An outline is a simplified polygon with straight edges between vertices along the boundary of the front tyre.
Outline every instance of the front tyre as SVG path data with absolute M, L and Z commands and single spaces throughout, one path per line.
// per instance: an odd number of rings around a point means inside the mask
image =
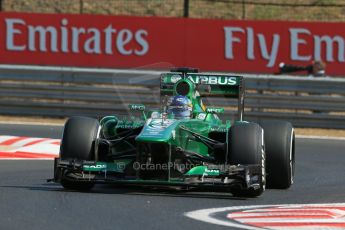
M 99 124 L 98 120 L 92 118 L 84 117 L 71 117 L 65 124 L 60 149 L 60 158 L 63 160 L 95 160 L 95 142 L 97 138 L 99 131 Z M 87 190 L 91 189 L 95 184 L 91 181 L 79 181 L 68 175 L 74 172 L 65 171 L 61 174 L 61 184 L 64 188 L 68 189 L 77 190 Z
M 261 174 L 256 175 L 257 177 L 257 183 L 259 184 L 259 188 L 255 190 L 251 188 L 247 189 L 235 189 L 231 191 L 234 196 L 245 197 L 255 197 L 260 195 L 264 192 L 265 188 L 266 179 L 265 178 L 265 158 L 263 130 L 260 126 L 254 123 L 240 123 L 236 124 L 230 128 L 228 136 L 229 140 L 228 153 L 229 153 L 228 160 L 231 165 L 247 165 L 252 164 L 261 165 Z
M 267 181 L 267 187 L 275 189 L 287 189 L 293 184 L 295 167 L 295 135 L 294 130 L 291 123 L 283 121 L 262 121 L 260 124 L 264 130 L 265 136 L 265 141 L 267 164 L 266 163 Z

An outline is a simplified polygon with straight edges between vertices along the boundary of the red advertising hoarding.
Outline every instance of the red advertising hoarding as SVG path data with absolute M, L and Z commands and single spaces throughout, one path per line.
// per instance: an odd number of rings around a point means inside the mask
M 7 64 L 48 65 L 63 66 L 96 67 L 119 68 L 136 68 L 146 66 L 158 66 L 162 67 L 181 66 L 197 67 L 204 71 L 223 71 L 257 73 L 272 73 L 277 72 L 279 63 L 284 62 L 289 64 L 308 65 L 314 60 L 323 60 L 327 65 L 327 74 L 332 75 L 345 75 L 345 69 L 343 65 L 345 61 L 344 47 L 345 43 L 345 23 L 297 22 L 267 21 L 248 21 L 197 19 L 146 17 L 83 15 L 45 14 L 12 13 L 0 13 L 0 64 Z

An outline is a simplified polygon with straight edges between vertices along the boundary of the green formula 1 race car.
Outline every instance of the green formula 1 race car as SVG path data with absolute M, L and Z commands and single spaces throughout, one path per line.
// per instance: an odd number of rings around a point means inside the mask
M 59 157 L 55 159 L 53 181 L 60 183 L 65 189 L 84 190 L 90 189 L 97 183 L 109 183 L 129 185 L 139 185 L 157 187 L 174 187 L 186 189 L 193 188 L 207 188 L 214 190 L 221 188 L 231 192 L 234 196 L 253 197 L 261 195 L 267 187 L 285 189 L 289 188 L 293 182 L 295 159 L 295 147 L 294 129 L 290 123 L 279 121 L 264 121 L 259 124 L 243 120 L 244 102 L 244 80 L 241 76 L 198 73 L 196 69 L 180 68 L 162 74 L 160 88 L 161 108 L 148 111 L 143 104 L 129 104 L 130 115 L 123 117 L 117 115 L 107 116 L 99 120 L 86 117 L 72 117 L 65 123 Z M 226 119 L 222 121 L 219 117 L 224 112 L 224 108 L 214 107 L 206 107 L 203 102 L 204 97 L 229 99 L 233 98 L 238 100 L 238 111 L 236 119 Z

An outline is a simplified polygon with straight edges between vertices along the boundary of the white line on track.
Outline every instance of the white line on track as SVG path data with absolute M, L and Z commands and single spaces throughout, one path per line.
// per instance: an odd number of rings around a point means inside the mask
M 0 136 L 0 160 L 10 159 L 14 160 L 25 159 L 53 159 L 58 156 L 60 147 L 60 139 L 42 138 L 23 137 L 13 136 Z
M 243 229 L 254 230 L 261 230 L 261 228 L 253 227 L 235 223 L 223 220 L 217 219 L 211 216 L 212 214 L 220 212 L 232 211 L 244 209 L 250 207 L 256 208 L 271 207 L 271 205 L 260 205 L 258 206 L 244 206 L 230 207 L 216 208 L 204 209 L 188 212 L 184 214 L 186 216 L 195 220 L 206 222 L 212 224 L 226 226 L 231 227 L 235 227 Z
M 236 213 L 242 210 L 242 214 L 246 214 L 252 210 L 256 211 L 260 211 L 262 209 L 267 212 L 271 209 L 264 209 L 267 208 L 277 208 L 283 210 L 287 208 L 288 211 L 290 208 L 298 210 L 303 211 L 303 208 L 315 208 L 319 209 L 330 210 L 334 209 L 336 212 L 338 208 L 343 212 L 345 205 L 345 203 L 330 203 L 326 204 L 290 204 L 268 205 L 239 206 L 229 207 L 214 208 L 204 209 L 197 210 L 184 213 L 184 215 L 195 220 L 206 222 L 212 224 L 251 230 L 274 229 L 303 229 L 301 228 L 310 229 L 333 229 L 331 225 L 339 223 L 345 226 L 345 221 L 342 214 L 339 219 L 335 218 L 324 219 L 318 220 L 317 217 L 304 225 L 305 226 L 297 226 L 289 225 L 289 221 L 285 221 L 287 226 L 282 226 L 270 228 L 262 228 L 251 225 L 242 224 L 229 218 L 229 215 L 233 215 L 230 213 Z M 214 216 L 218 213 L 223 213 L 224 217 L 228 217 L 228 221 L 226 218 L 222 219 L 219 219 Z M 294 222 L 297 223 L 303 221 L 302 219 L 299 220 Z M 326 226 L 323 224 L 328 224 L 329 222 L 330 226 Z M 316 225 L 321 222 L 321 225 Z M 340 229 L 339 227 L 334 229 Z

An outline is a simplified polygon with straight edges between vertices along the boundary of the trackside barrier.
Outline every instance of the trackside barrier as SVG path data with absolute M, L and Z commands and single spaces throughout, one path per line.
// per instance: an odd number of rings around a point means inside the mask
M 159 76 L 161 71 L 106 69 L 73 68 L 32 66 L 0 65 L 0 115 L 44 116 L 61 117 L 80 115 L 97 117 L 112 114 L 120 114 L 127 113 L 128 103 L 142 103 L 151 108 L 159 108 Z M 244 75 L 246 87 L 245 112 L 244 119 L 255 121 L 263 119 L 276 119 L 287 120 L 293 123 L 295 127 L 341 128 L 345 128 L 345 80 L 341 78 L 315 78 L 291 76 L 261 75 Z M 221 106 L 225 106 L 226 112 L 224 116 L 231 117 L 235 116 L 237 102 L 226 98 L 217 100 L 210 98 L 205 100 L 205 104 Z

